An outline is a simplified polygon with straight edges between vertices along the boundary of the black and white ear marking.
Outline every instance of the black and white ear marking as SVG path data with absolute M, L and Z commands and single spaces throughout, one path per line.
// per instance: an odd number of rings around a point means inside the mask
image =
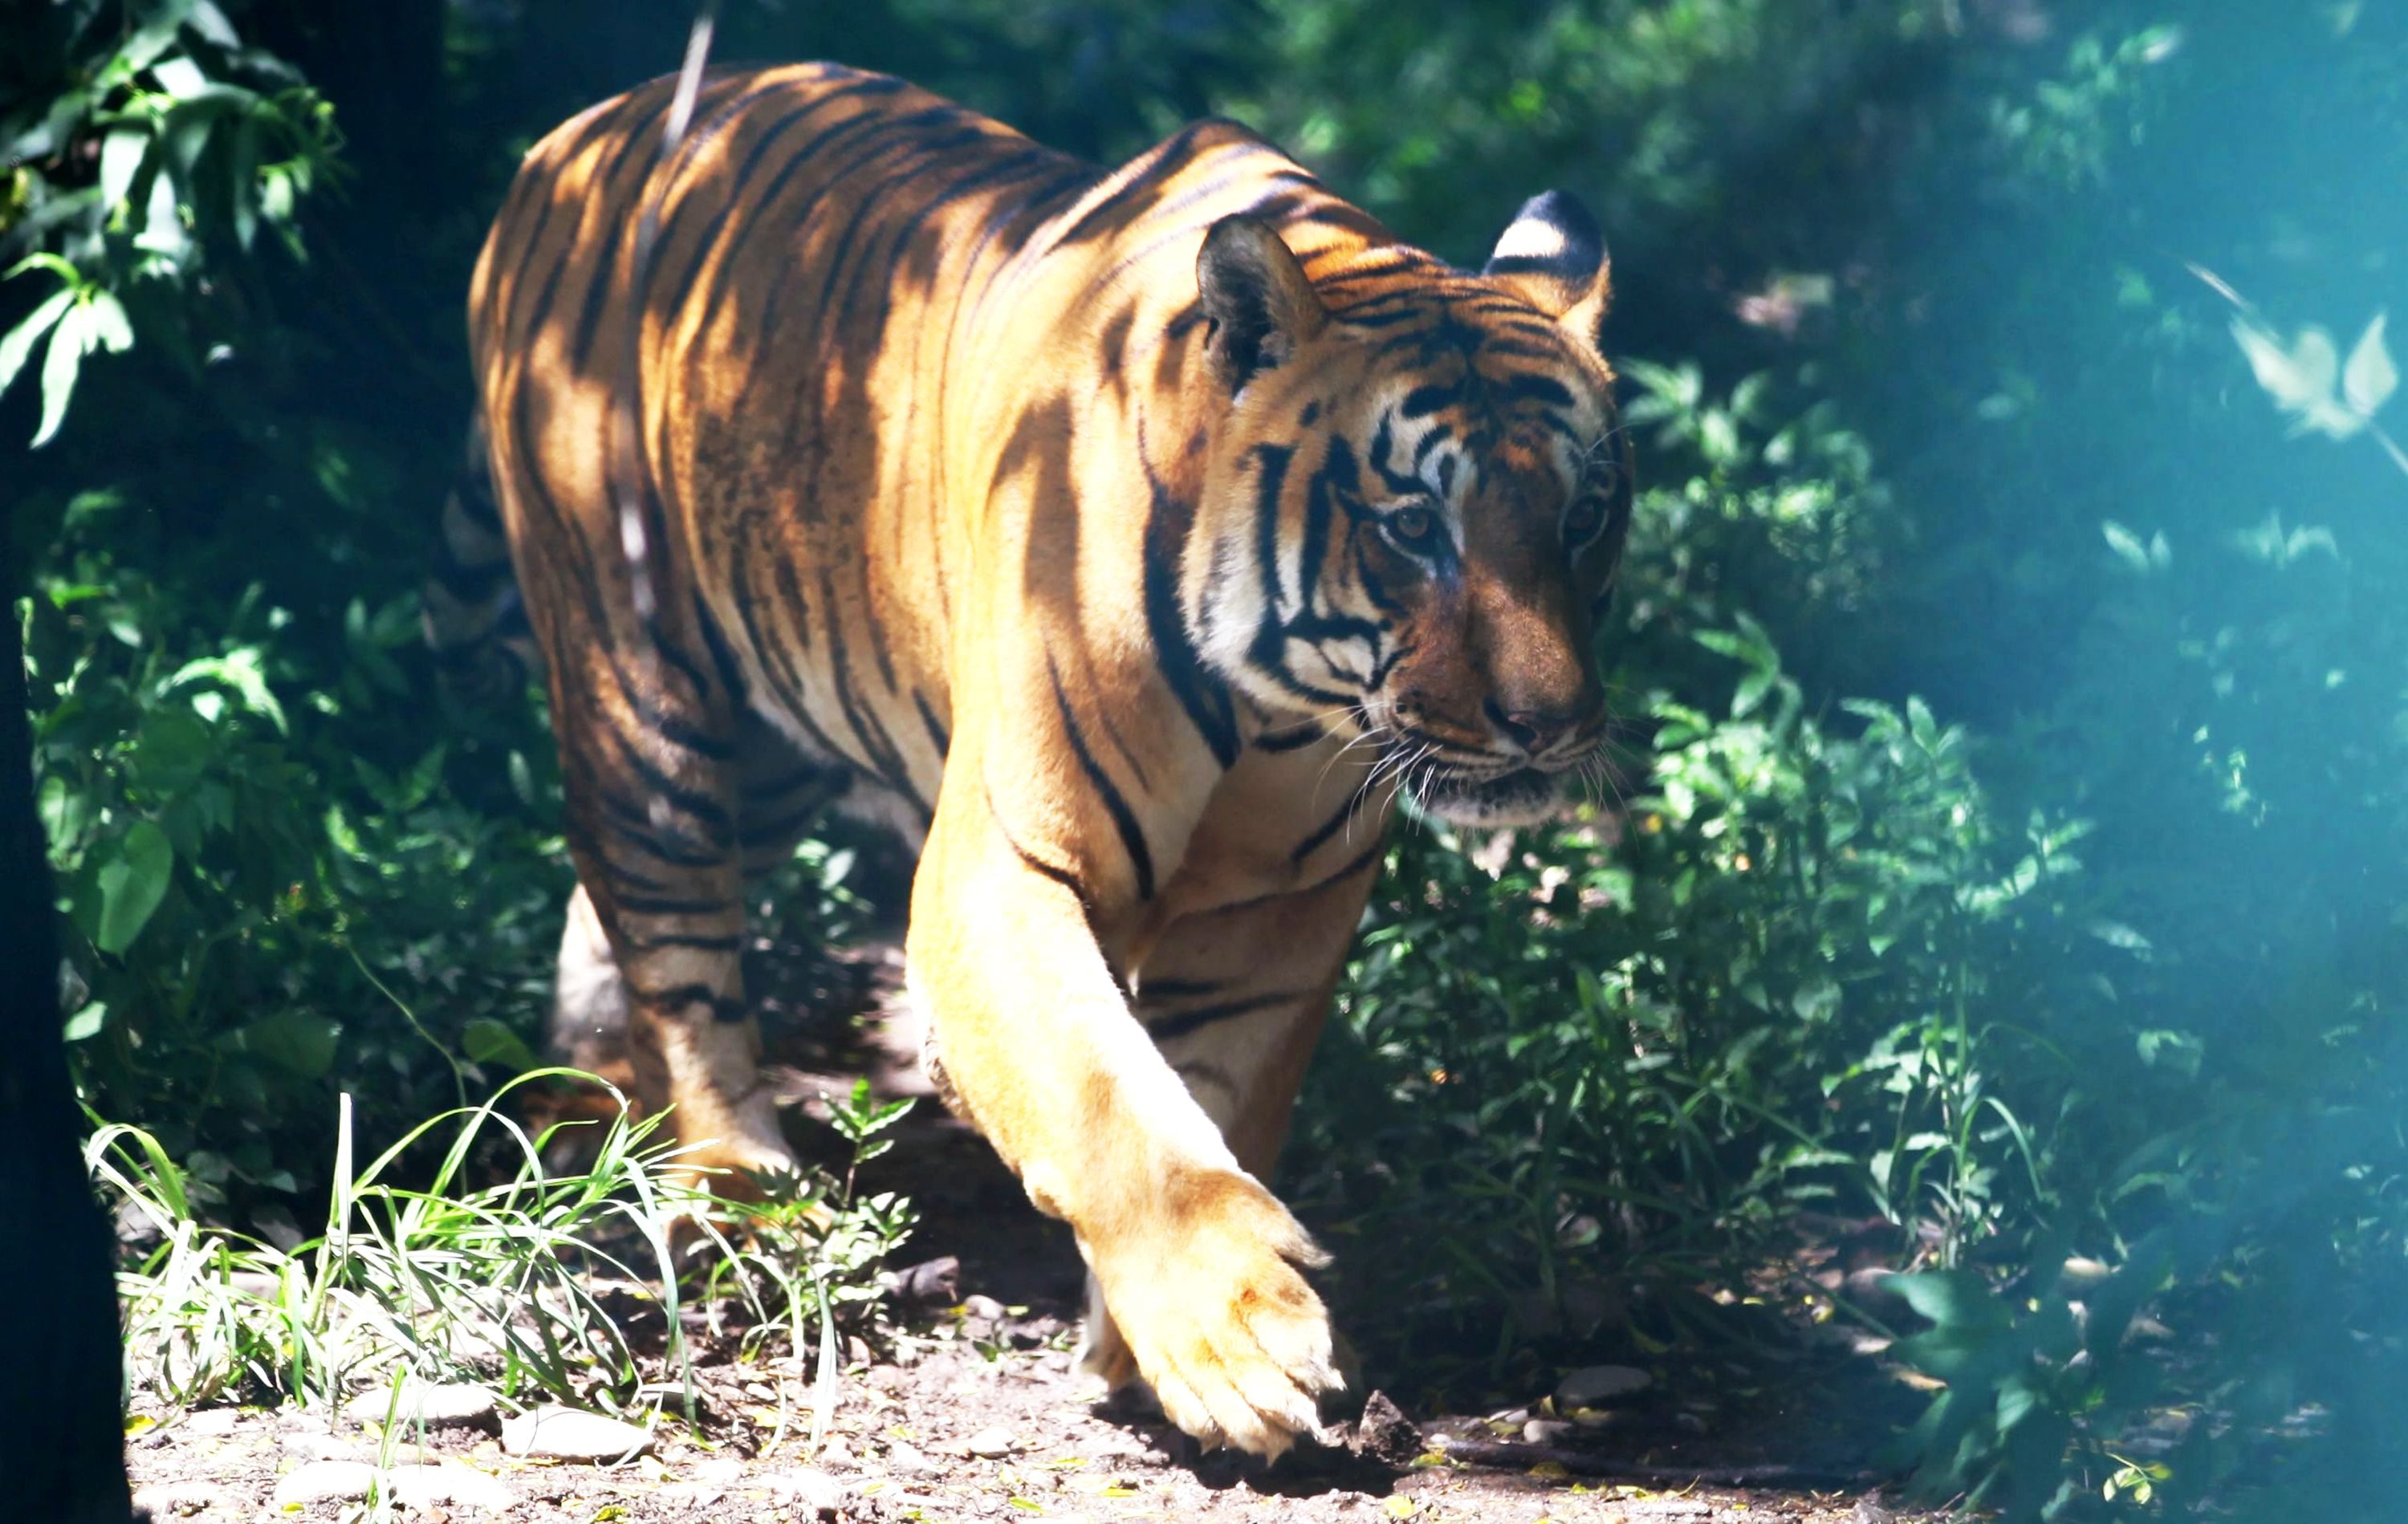
M 1526 202 L 1499 238 L 1483 271 L 1594 345 L 1611 298 L 1610 262 L 1600 230 L 1584 206 L 1567 192 L 1550 190 Z
M 1197 283 L 1202 310 L 1213 326 L 1208 343 L 1224 381 L 1234 392 L 1258 372 L 1281 364 L 1324 327 L 1326 313 L 1296 256 L 1269 225 L 1243 215 L 1221 219 L 1209 231 L 1197 258 Z

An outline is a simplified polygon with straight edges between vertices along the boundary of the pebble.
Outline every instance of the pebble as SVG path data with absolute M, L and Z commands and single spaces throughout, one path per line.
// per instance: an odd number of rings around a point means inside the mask
M 501 1399 L 473 1382 L 444 1382 L 424 1387 L 402 1387 L 401 1418 L 431 1428 L 492 1428 L 501 1415 Z
M 384 1424 L 390 1415 L 393 1424 L 433 1429 L 473 1427 L 492 1428 L 498 1415 L 498 1398 L 489 1389 L 474 1384 L 405 1384 L 397 1396 L 386 1389 L 375 1389 L 354 1396 L 345 1406 L 346 1417 L 360 1422 Z
M 230 1406 L 192 1410 L 184 1416 L 181 1425 L 189 1435 L 222 1436 L 232 1432 L 240 1417 L 237 1410 Z
M 329 1434 L 311 1432 L 301 1432 L 283 1435 L 280 1443 L 283 1448 L 306 1460 L 355 1460 L 362 1458 L 356 1447 Z
M 644 1429 L 596 1414 L 554 1405 L 538 1408 L 501 1422 L 504 1449 L 513 1456 L 596 1462 L 615 1461 L 651 1447 L 653 1436 Z
M 1561 1420 L 1531 1418 L 1524 1423 L 1521 1432 L 1523 1441 L 1534 1445 L 1554 1445 L 1561 1442 L 1577 1431 L 1577 1424 Z
M 369 1462 L 355 1460 L 319 1460 L 306 1463 L 280 1480 L 273 1498 L 277 1508 L 290 1510 L 314 1503 L 362 1501 L 368 1495 L 377 1469 Z
M 1019 1449 L 1019 1443 L 1009 1431 L 999 1427 L 992 1427 L 974 1433 L 966 1443 L 971 1456 L 992 1459 L 1007 1456 Z
M 774 1491 L 792 1497 L 800 1508 L 823 1517 L 833 1517 L 839 1514 L 851 1495 L 849 1488 L 826 1473 L 813 1469 L 801 1468 L 774 1474 L 761 1480 Z
M 982 1294 L 972 1294 L 963 1300 L 961 1304 L 965 1317 L 984 1319 L 990 1322 L 998 1322 L 1008 1316 L 1005 1307 L 994 1298 Z
M 146 1512 L 155 1518 L 184 1517 L 205 1513 L 230 1502 L 226 1489 L 207 1482 L 186 1481 L 175 1483 L 156 1484 L 136 1489 L 132 1500 L 136 1512 Z
M 495 1513 L 507 1511 L 518 1501 L 509 1487 L 498 1478 L 460 1462 L 399 1466 L 389 1473 L 394 1496 L 412 1509 L 423 1511 L 441 1503 Z
M 1644 1372 L 1628 1366 L 1598 1365 L 1574 1370 L 1562 1377 L 1554 1395 L 1559 1411 L 1593 1407 L 1643 1389 L 1652 1385 L 1652 1378 Z

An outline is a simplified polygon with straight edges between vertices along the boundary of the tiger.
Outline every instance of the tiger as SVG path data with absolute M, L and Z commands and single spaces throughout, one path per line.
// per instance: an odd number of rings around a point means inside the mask
M 1610 722 L 1596 646 L 1631 519 L 1631 463 L 1598 334 L 1612 289 L 1604 239 L 1576 198 L 1551 191 L 1522 205 L 1476 274 L 1408 245 L 1247 127 L 1206 119 L 1111 169 L 1057 152 L 898 78 L 815 64 L 702 75 L 672 147 L 673 78 L 653 81 L 574 116 L 528 151 L 476 262 L 466 306 L 485 499 L 453 498 L 429 616 L 449 663 L 479 668 L 521 642 L 548 691 L 576 883 L 561 947 L 556 1037 L 623 1027 L 640 1104 L 666 1110 L 695 1167 L 757 1179 L 791 1169 L 739 971 L 747 889 L 830 806 L 891 828 L 911 850 L 905 990 L 926 1021 L 925 1066 L 946 1102 L 991 1143 L 1037 1209 L 1068 1223 L 1088 1273 L 1079 1368 L 1153 1402 L 1197 1441 L 1272 1458 L 1320 1429 L 1320 1402 L 1346 1385 L 1327 1308 L 1305 1276 L 1327 1257 L 1266 1184 L 1399 810 L 1482 830 L 1557 817 L 1598 762 Z

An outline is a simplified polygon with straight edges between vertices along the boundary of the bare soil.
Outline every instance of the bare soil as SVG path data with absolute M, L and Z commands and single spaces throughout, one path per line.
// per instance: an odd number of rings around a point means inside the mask
M 791 1360 L 739 1363 L 733 1340 L 697 1332 L 696 1404 L 691 1424 L 665 1372 L 651 1452 L 613 1466 L 508 1456 L 489 1426 L 382 1436 L 374 1426 L 300 1408 L 166 1411 L 137 1405 L 127 1454 L 138 1498 L 159 1520 L 343 1520 L 376 1516 L 360 1502 L 278 1503 L 279 1485 L 309 1462 L 330 1460 L 462 1464 L 498 1480 L 509 1502 L 498 1511 L 454 1501 L 394 1506 L 385 1517 L 431 1522 L 495 1518 L 536 1524 L 680 1521 L 1230 1518 L 1367 1520 L 1872 1524 L 1927 1517 L 1888 1511 L 1870 1458 L 1919 1402 L 1892 1371 L 1839 1334 L 1800 1327 L 1797 1346 L 1724 1360 L 1670 1355 L 1646 1363 L 1647 1388 L 1526 1445 L 1525 1423 L 1550 1418 L 1543 1389 L 1483 1413 L 1444 1412 L 1407 1398 L 1400 1415 L 1383 1399 L 1334 1431 L 1341 1446 L 1307 1446 L 1272 1465 L 1226 1453 L 1207 1454 L 1154 1417 L 1110 1403 L 1070 1367 L 1082 1273 L 1067 1231 L 1038 1217 L 984 1145 L 930 1101 L 914 1109 L 875 1187 L 909 1191 L 925 1216 L 904 1259 L 931 1267 L 910 1277 L 896 1328 L 879 1349 L 853 1339 L 824 1446 L 810 1454 L 810 1373 Z M 924 1094 L 910 1014 L 894 1010 L 892 949 L 872 948 L 845 960 L 776 968 L 752 987 L 793 990 L 821 1012 L 856 996 L 889 1012 L 844 1035 L 771 995 L 766 1001 L 782 1094 L 806 1115 L 865 1072 L 885 1094 Z M 1415 1372 L 1369 1370 L 1366 1381 L 1412 1393 Z

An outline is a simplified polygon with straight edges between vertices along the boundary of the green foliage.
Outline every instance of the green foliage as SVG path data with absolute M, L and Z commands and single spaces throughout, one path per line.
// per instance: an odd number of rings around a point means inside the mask
M 347 1096 L 332 1174 L 335 1184 L 323 1232 L 280 1244 L 204 1222 L 197 1179 L 149 1131 L 122 1124 L 99 1128 L 85 1149 L 92 1172 L 152 1245 L 121 1277 L 136 1386 L 161 1401 L 188 1406 L 222 1396 L 308 1398 L 334 1411 L 359 1390 L 466 1378 L 492 1383 L 506 1400 L 523 1404 L 547 1397 L 638 1409 L 644 1377 L 612 1289 L 657 1287 L 670 1371 L 690 1379 L 681 1282 L 669 1225 L 682 1216 L 700 1221 L 698 1290 L 714 1323 L 732 1309 L 745 1316 L 747 1349 L 783 1331 L 804 1350 L 812 1314 L 831 1332 L 836 1309 L 875 1302 L 874 1262 L 910 1232 L 910 1213 L 889 1196 L 857 1202 L 814 1178 L 765 1204 L 728 1205 L 678 1167 L 678 1148 L 654 1139 L 658 1119 L 630 1121 L 622 1104 L 581 1171 L 562 1173 L 544 1166 L 560 1129 L 530 1137 L 502 1109 L 517 1086 L 554 1078 L 601 1082 L 549 1068 L 523 1075 L 481 1105 L 447 1112 L 416 1126 L 356 1169 Z M 403 1184 L 408 1156 L 439 1141 L 442 1152 L 421 1184 Z M 710 1218 L 727 1213 L 742 1249 Z
M 391 596 L 377 607 L 339 588 L 326 606 L 300 612 L 270 602 L 246 550 L 162 577 L 143 568 L 137 506 L 116 493 L 84 493 L 68 506 L 52 531 L 54 551 L 22 615 L 36 695 L 39 800 L 68 912 L 69 1032 L 93 1102 L 138 1111 L 200 1177 L 202 1190 L 296 1189 L 292 1161 L 319 1155 L 337 1075 L 389 1073 L 371 1117 L 382 1128 L 460 1097 L 452 1052 L 465 1030 L 526 1031 L 558 913 L 550 840 L 521 809 L 468 806 L 443 786 L 450 741 L 389 729 L 418 645 L 414 609 Z M 532 790 L 543 754 L 523 738 L 513 752 Z M 411 1007 L 441 1004 L 443 1037 L 417 1026 Z M 475 1062 L 521 1054 L 486 1041 Z
M 0 159 L 10 164 L 7 199 L 0 204 L 0 257 L 12 278 L 47 273 L 63 283 L 0 339 L 0 392 L 5 392 L 40 345 L 43 407 L 36 446 L 55 435 L 87 355 L 130 349 L 137 333 L 161 341 L 186 368 L 197 370 L 210 318 L 237 318 L 233 292 L 204 290 L 213 256 L 247 252 L 264 225 L 299 257 L 298 203 L 326 174 L 338 146 L 330 107 L 280 59 L 244 45 L 214 0 L 74 0 L 48 7 L 38 26 L 50 35 L 26 55 L 47 72 L 18 83 L 22 93 L 0 109 Z
M 1894 1455 L 1933 1496 L 1966 1495 L 2011 1518 L 2387 1516 L 2401 1482 L 2408 1056 L 2408 539 L 2389 331 L 2408 216 L 2408 24 L 2376 7 L 1923 0 L 1816 8 L 1759 0 L 1560 0 L 1514 10 L 1414 0 L 1181 4 L 898 0 L 853 7 L 722 7 L 726 56 L 825 53 L 908 74 L 1061 145 L 1109 159 L 1210 108 L 1261 125 L 1412 239 L 1475 263 L 1518 200 L 1553 183 L 1587 196 L 1615 245 L 1617 354 L 1645 488 L 1609 655 L 1624 730 L 1612 789 L 1566 828 L 1483 840 L 1403 834 L 1347 981 L 1290 1160 L 1295 1194 L 1341 1253 L 1375 1370 L 1521 1393 L 1580 1357 L 1768 1338 L 1767 1314 L 1714 1299 L 1836 1219 L 1885 1222 L 1897 1304 L 1783 1282 L 1764 1297 L 1883 1324 L 1896 1358 L 1946 1382 Z M 516 150 L 566 113 L 675 59 L 684 14 L 408 3 L 334 24 L 290 7 L 72 3 L 0 69 L 0 130 L 18 157 L 0 191 L 0 398 L 43 440 L 17 496 L 45 813 L 73 927 L 64 1018 L 94 1104 L 150 1128 L 194 1209 L 278 1208 L 322 1180 L 337 1087 L 375 1098 L 359 1132 L 379 1138 L 531 1065 L 564 873 L 543 735 L 526 718 L 442 715 L 412 641 L 410 591 L 466 403 L 459 284 Z M 908 1218 L 844 1185 L 762 1207 L 772 1236 L 713 1271 L 832 1374 L 834 1322 Z M 184 1390 L 293 1371 L 307 1316 L 285 1294 L 194 1303 Z M 192 1226 L 169 1283 L 196 1288 L 258 1246 Z M 375 1199 L 396 1235 L 470 1229 L 424 1193 Z M 859 1093 L 836 1108 L 859 1161 L 893 1118 Z M 825 913 L 842 855 L 813 847 L 796 909 Z M 364 1256 L 351 1290 L 395 1285 L 405 1257 Z M 806 1252 L 779 1246 L 825 1207 L 847 1225 Z M 257 1263 L 300 1287 L 323 1261 Z

